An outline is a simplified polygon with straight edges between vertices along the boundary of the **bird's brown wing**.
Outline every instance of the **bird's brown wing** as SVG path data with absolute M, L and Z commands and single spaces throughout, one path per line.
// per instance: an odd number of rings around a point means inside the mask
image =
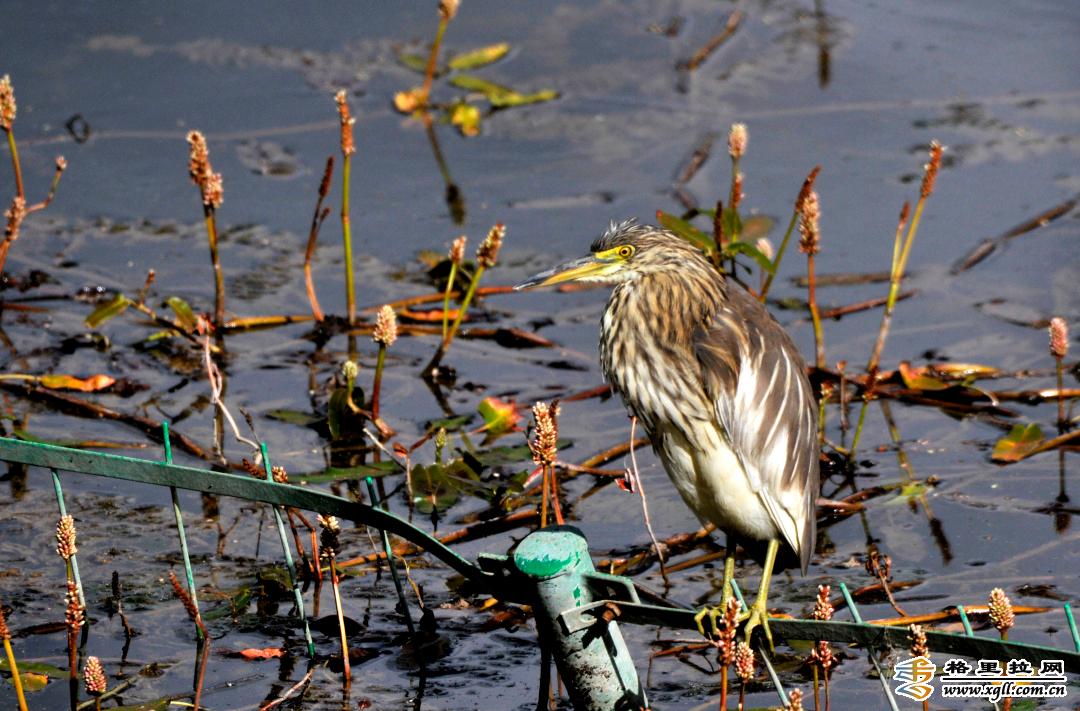
M 819 453 L 814 399 L 802 357 L 788 335 L 760 303 L 739 286 L 728 283 L 725 301 L 713 320 L 699 328 L 694 337 L 694 350 L 700 365 L 702 380 L 715 408 L 716 415 L 754 491 L 761 497 L 774 523 L 798 555 L 805 574 L 815 539 L 815 505 L 819 490 Z

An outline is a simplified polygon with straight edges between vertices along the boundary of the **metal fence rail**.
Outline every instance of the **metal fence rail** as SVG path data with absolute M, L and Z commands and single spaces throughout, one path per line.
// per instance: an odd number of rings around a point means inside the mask
M 153 461 L 0 437 L 0 460 L 50 469 L 62 513 L 65 507 L 59 472 L 72 472 L 170 487 L 189 589 L 194 593 L 195 586 L 176 489 L 185 489 L 273 505 L 296 599 L 296 611 L 304 625 L 309 656 L 314 652 L 289 542 L 281 522 L 280 507 L 288 506 L 334 516 L 399 536 L 423 549 L 491 595 L 503 601 L 531 604 L 546 654 L 552 653 L 575 708 L 601 711 L 648 706 L 629 653 L 618 629 L 618 622 L 697 630 L 693 609 L 644 603 L 632 579 L 595 572 L 584 535 L 568 526 L 538 530 L 525 539 L 511 556 L 482 554 L 474 564 L 428 534 L 388 511 L 310 488 L 274 482 L 265 446 L 262 451 L 267 480 L 172 464 L 168 427 L 164 425 L 165 461 Z M 1077 650 L 1073 651 L 986 637 L 930 631 L 926 633 L 930 650 L 978 659 L 1024 658 L 1032 662 L 1061 659 L 1067 671 L 1080 674 L 1080 636 L 1068 604 L 1063 613 Z M 770 619 L 773 636 L 787 640 L 827 641 L 860 644 L 872 651 L 909 646 L 908 629 L 864 623 L 842 584 L 854 622 Z M 782 702 L 787 699 L 773 672 L 773 679 Z M 882 676 L 883 688 L 895 708 L 888 685 Z

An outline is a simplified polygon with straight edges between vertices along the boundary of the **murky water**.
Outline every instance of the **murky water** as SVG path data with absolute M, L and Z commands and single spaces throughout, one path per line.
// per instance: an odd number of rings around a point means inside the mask
M 445 185 L 423 126 L 394 112 L 391 95 L 420 81 L 394 59 L 402 47 L 418 51 L 434 32 L 435 4 L 325 3 L 310 17 L 285 4 L 105 6 L 6 2 L 0 72 L 12 75 L 20 108 L 16 131 L 30 200 L 45 193 L 57 152 L 71 163 L 54 205 L 28 219 L 4 270 L 20 278 L 41 269 L 50 282 L 18 296 L 74 294 L 86 286 L 136 294 L 150 267 L 158 273 L 148 304 L 178 294 L 199 309 L 210 309 L 212 284 L 196 188 L 187 179 L 185 132 L 203 129 L 225 184 L 221 251 L 232 314 L 306 314 L 301 265 L 319 175 L 338 138 L 332 93 L 345 87 L 358 120 L 352 196 L 360 300 L 364 307 L 430 290 L 416 255 L 467 233 L 473 246 L 496 220 L 508 224 L 507 247 L 487 283 L 506 283 L 583 251 L 608 220 L 681 211 L 674 180 L 694 149 L 715 133 L 713 155 L 682 189 L 708 208 L 727 187 L 731 170 L 722 143 L 732 121 L 750 125 L 744 206 L 785 224 L 803 176 L 818 163 L 823 236 L 819 273 L 886 271 L 901 201 L 915 198 L 926 146 L 934 138 L 950 147 L 911 256 L 909 287 L 917 293 L 899 305 L 882 365 L 945 360 L 1043 372 L 1040 377 L 982 383 L 995 391 L 1053 386 L 1044 323 L 1056 314 L 1080 325 L 1080 227 L 1074 210 L 1005 244 L 985 261 L 955 276 L 949 267 L 973 247 L 1080 194 L 1080 50 L 1075 40 L 1080 11 L 1073 3 L 955 3 L 749 2 L 737 32 L 690 77 L 675 68 L 723 28 L 734 5 L 711 2 L 529 4 L 467 0 L 445 37 L 448 52 L 503 41 L 513 45 L 509 57 L 476 73 L 524 92 L 554 88 L 561 99 L 486 116 L 481 136 L 465 140 L 448 124 L 434 127 L 447 170 L 464 198 L 465 220 L 456 226 L 444 199 Z M 867 512 L 825 527 L 808 577 L 779 577 L 772 588 L 776 606 L 804 615 L 820 583 L 870 584 L 861 564 L 870 539 L 891 557 L 894 579 L 919 583 L 896 594 L 909 614 L 983 602 L 990 587 L 1003 586 L 1017 604 L 1057 604 L 1080 597 L 1075 454 L 1047 453 L 1005 468 L 988 460 L 1004 420 L 892 402 L 891 413 L 915 475 L 939 477 L 925 507 L 889 495 L 868 501 Z M 398 646 L 402 625 L 389 579 L 366 575 L 345 581 L 346 612 L 365 627 L 351 641 L 368 652 L 344 701 L 337 673 L 319 667 L 301 708 L 461 708 L 533 708 L 540 659 L 532 627 L 502 627 L 487 613 L 460 606 L 445 569 L 414 564 L 449 651 L 420 675 Z M 120 571 L 135 637 L 124 674 L 159 661 L 162 674 L 136 677 L 125 704 L 189 692 L 195 653 L 191 629 L 164 576 L 178 559 L 166 491 L 68 475 L 68 506 L 77 518 L 92 627 L 87 649 L 118 673 L 124 634 L 104 606 L 112 570 Z M 86 301 L 35 301 L 47 311 L 4 311 L 2 363 L 5 373 L 109 373 L 146 387 L 130 395 L 87 396 L 114 409 L 163 420 L 207 447 L 213 440 L 212 405 L 196 353 L 134 348 L 153 329 L 130 314 L 101 326 L 112 346 L 60 351 L 62 340 L 85 332 Z M 455 342 L 448 359 L 459 375 L 445 395 L 454 413 L 470 414 L 487 394 L 529 404 L 601 384 L 594 344 L 604 291 L 491 296 L 483 309 L 499 325 L 539 331 L 559 349 L 514 350 L 475 340 Z M 296 324 L 227 338 L 228 404 L 249 411 L 275 459 L 296 476 L 326 467 L 326 441 L 318 432 L 267 417 L 269 411 L 325 406 L 325 386 L 347 355 L 344 336 L 335 337 L 314 357 L 309 324 Z M 277 559 L 268 513 L 224 499 L 214 521 L 196 495 L 183 495 L 204 603 L 223 612 L 210 623 L 216 651 L 297 644 L 287 601 L 261 598 L 230 615 L 224 601 Z M 46 472 L 10 473 L 0 521 L 0 591 L 14 629 L 62 620 L 62 565 L 52 553 L 55 504 Z M 416 374 L 436 345 L 429 337 L 401 339 L 390 352 L 382 411 L 402 442 L 414 442 L 443 410 Z M 599 558 L 648 546 L 635 499 L 611 486 L 579 499 L 592 483 L 583 477 L 566 484 L 574 518 Z M 244 662 L 214 652 L 202 700 L 212 709 L 256 708 L 303 677 L 303 660 Z M 121 442 L 136 456 L 161 456 L 142 434 L 121 424 L 66 415 L 6 391 L 3 415 L 37 438 Z M 563 406 L 564 459 L 576 462 L 626 439 L 630 428 L 618 402 L 592 399 Z M 702 709 L 716 703 L 717 676 L 702 672 L 712 658 L 692 657 L 698 667 L 661 657 L 647 666 L 654 708 Z M 896 483 L 903 477 L 882 411 L 870 408 L 856 486 Z M 827 359 L 862 366 L 873 344 L 881 312 L 873 310 L 826 322 Z M 650 453 L 639 453 L 658 537 L 697 528 Z M 862 653 L 851 653 L 836 671 L 832 686 L 838 708 L 886 706 Z M 324 227 L 314 268 L 324 309 L 344 313 L 339 229 L 333 214 Z M 675 574 L 671 595 L 697 605 L 717 597 L 721 565 Z M 1063 617 L 1060 612 L 1019 618 L 1012 638 L 1067 647 Z M 17 638 L 18 658 L 66 665 L 62 632 Z M 884 296 L 884 284 L 820 288 L 823 308 Z M 775 297 L 804 298 L 802 255 L 786 256 Z M 653 640 L 693 635 L 624 626 L 643 676 Z M 806 354 L 813 352 L 812 330 L 802 311 L 775 311 Z M 1014 419 L 1052 429 L 1056 408 L 1009 403 Z M 521 530 L 460 545 L 463 555 L 507 551 Z M 33 709 L 66 708 L 67 688 L 61 679 L 31 696 Z M 445 513 L 439 530 L 450 530 L 487 504 L 467 497 Z M 372 550 L 365 531 L 348 530 L 345 551 L 355 556 Z M 77 114 L 90 126 L 89 141 L 75 144 L 64 125 Z M 807 667 L 785 664 L 784 684 L 809 688 Z M 369 384 L 375 350 L 361 338 L 361 383 Z M 888 603 L 867 601 L 866 618 L 894 616 Z M 826 482 L 823 495 L 840 498 L 851 490 L 839 479 Z M 663 587 L 655 566 L 637 577 L 646 586 Z M 6 149 L 0 156 L 0 185 L 12 185 Z M 759 686 L 751 703 L 775 704 L 775 695 Z M 830 408 L 828 437 L 840 440 L 836 408 Z M 333 635 L 318 634 L 319 651 L 333 653 Z M 752 586 L 758 574 L 750 563 L 740 573 Z M 230 439 L 229 459 L 249 454 Z M 334 609 L 325 589 L 318 614 Z M 437 82 L 439 101 L 457 92 Z M 524 444 L 519 432 L 498 444 Z

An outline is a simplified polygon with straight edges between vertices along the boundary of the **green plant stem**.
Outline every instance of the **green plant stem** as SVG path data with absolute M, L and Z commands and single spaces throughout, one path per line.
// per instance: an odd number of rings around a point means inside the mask
M 424 83 L 422 89 L 422 104 L 427 104 L 436 68 L 438 54 L 442 40 L 449 22 L 449 18 L 441 17 L 431 49 L 426 67 Z
M 371 410 L 373 420 L 378 420 L 379 416 L 379 410 L 381 385 L 387 347 L 383 344 L 379 344 L 375 371 L 372 389 Z
M 22 685 L 13 650 L 9 639 L 5 638 L 3 642 L 4 647 L 8 661 L 13 684 L 15 689 L 20 711 L 27 711 L 27 706 Z
M 442 337 L 444 341 L 447 337 L 449 325 L 448 311 L 449 309 L 450 295 L 455 282 L 458 270 L 458 263 L 452 260 L 449 276 L 443 298 L 442 327 Z
M 351 232 L 349 199 L 350 189 L 351 157 L 348 153 L 343 155 L 342 181 L 341 218 L 344 250 L 346 293 L 349 325 L 354 327 L 356 319 L 356 309 Z
M 484 265 L 477 265 L 476 270 L 462 300 L 457 314 L 449 330 L 431 359 L 423 371 L 424 376 L 430 375 L 431 371 L 440 363 L 457 333 L 474 296 L 485 269 Z
M 880 358 L 888 333 L 900 286 L 912 245 L 921 217 L 926 198 L 920 198 L 906 236 L 901 240 L 903 232 L 906 213 L 906 204 L 897 225 L 894 241 L 893 258 L 890 271 L 890 286 L 876 342 L 867 366 L 868 373 L 875 374 L 880 362 Z
M 823 370 L 825 366 L 825 359 L 824 338 L 819 309 L 816 300 L 816 285 L 814 263 L 814 254 L 807 254 L 808 292 L 809 307 L 812 319 L 815 339 L 816 365 L 819 370 Z
M 772 270 L 767 278 L 759 296 L 759 300 L 764 303 L 772 283 L 779 270 L 782 258 L 788 246 L 790 239 L 798 220 L 798 210 L 795 210 L 791 218 L 781 242 L 772 265 Z
M 866 391 L 864 393 L 863 401 L 856 426 L 853 436 L 852 443 L 847 453 L 850 459 L 854 459 L 856 450 L 860 440 L 869 404 L 872 399 L 873 381 L 872 379 Z
M 820 683 L 818 666 L 816 663 L 812 665 L 813 680 L 814 696 L 814 703 L 815 711 L 820 711 L 819 689 Z
M 214 276 L 215 290 L 214 313 L 214 326 L 219 329 L 224 323 L 225 300 L 223 274 L 219 258 L 218 243 L 218 234 L 216 226 L 215 212 L 213 207 L 204 206 L 204 215 Z
M 16 193 L 18 197 L 25 198 L 24 186 L 21 168 L 16 142 L 12 130 L 5 130 L 12 161 L 16 187 Z
M 1066 423 L 1064 390 L 1063 367 L 1063 359 L 1055 357 L 1056 365 L 1057 394 L 1058 414 L 1058 423 L 1059 433 L 1063 432 Z

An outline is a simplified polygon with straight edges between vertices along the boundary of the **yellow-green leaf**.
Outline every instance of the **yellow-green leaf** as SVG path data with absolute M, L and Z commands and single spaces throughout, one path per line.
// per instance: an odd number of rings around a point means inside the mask
M 26 672 L 20 671 L 19 675 L 24 691 L 33 692 L 39 691 L 48 685 L 49 679 L 49 675 L 33 672 Z
M 913 368 L 908 362 L 904 361 L 899 364 L 899 371 L 902 379 L 906 387 L 913 390 L 935 391 L 948 389 L 950 385 L 942 381 L 927 374 L 927 367 Z
M 1003 462 L 1018 462 L 1031 454 L 1043 443 L 1043 435 L 1038 425 L 1033 422 L 1025 426 L 1021 424 L 1014 425 L 1009 434 L 999 440 L 995 445 L 991 455 L 992 461 Z
M 490 436 L 496 436 L 520 429 L 518 425 L 521 416 L 514 401 L 503 401 L 493 397 L 487 397 L 481 401 L 477 409 L 485 423 L 482 429 Z
M 712 236 L 705 233 L 686 221 L 674 215 L 658 210 L 656 214 L 657 220 L 661 226 L 694 244 L 710 255 L 715 251 L 716 247 Z
M 449 67 L 454 70 L 469 70 L 481 67 L 497 61 L 509 53 L 510 45 L 506 43 L 498 43 L 469 51 L 456 55 L 449 60 Z
M 453 77 L 449 82 L 454 86 L 470 91 L 474 91 L 482 94 L 496 107 L 514 106 L 553 100 L 559 96 L 558 92 L 551 90 L 545 90 L 531 94 L 521 94 L 509 88 L 472 75 L 460 74 Z
M 124 312 L 133 302 L 123 294 L 117 294 L 112 300 L 100 305 L 85 319 L 85 323 L 88 328 L 94 329 L 106 321 Z
M 166 302 L 176 315 L 178 324 L 186 331 L 190 333 L 195 331 L 197 327 L 197 320 L 195 315 L 189 304 L 180 297 L 175 296 L 167 298 Z
M 480 113 L 478 108 L 466 103 L 457 103 L 451 109 L 449 117 L 452 124 L 457 126 L 464 136 L 475 136 L 479 134 L 481 118 Z
M 764 272 L 772 274 L 775 268 L 772 261 L 755 247 L 748 242 L 742 241 L 729 243 L 724 249 L 723 252 L 725 256 L 732 256 L 736 254 L 743 254 L 749 257 L 755 261 Z
M 397 59 L 400 64 L 421 74 L 426 74 L 427 59 L 420 55 L 409 53 L 402 53 L 398 55 Z

